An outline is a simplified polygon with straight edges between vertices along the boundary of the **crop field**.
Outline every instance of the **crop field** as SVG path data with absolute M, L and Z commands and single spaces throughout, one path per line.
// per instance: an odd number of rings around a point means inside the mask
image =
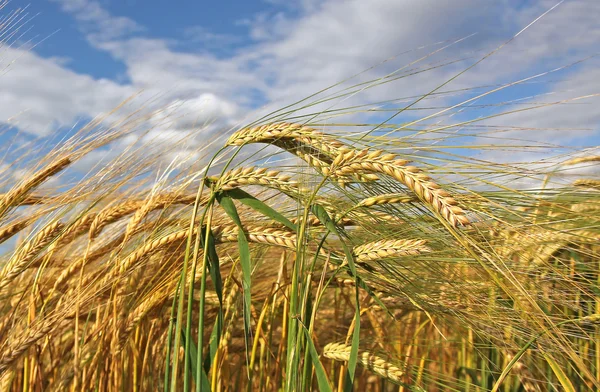
M 136 110 L 128 100 L 58 142 L 41 138 L 21 147 L 4 143 L 0 172 L 0 391 L 466 391 L 600 391 L 600 156 L 597 149 L 585 150 L 513 139 L 497 129 L 518 129 L 509 114 L 526 112 L 534 118 L 541 109 L 570 104 L 564 101 L 532 102 L 517 106 L 497 93 L 530 81 L 534 76 L 501 85 L 468 88 L 469 97 L 438 107 L 437 97 L 456 95 L 441 82 L 435 91 L 361 106 L 344 106 L 345 98 L 441 65 L 418 63 L 379 79 L 330 87 L 304 100 L 222 130 L 184 159 L 170 159 L 172 146 L 147 138 L 153 129 L 151 118 L 171 119 L 168 109 Z M 69 170 L 84 158 L 96 161 L 87 173 L 77 176 Z M 467 119 L 453 116 L 465 108 L 476 112 Z M 485 99 L 496 101 L 479 109 L 471 105 Z M 484 125 L 492 117 L 511 126 Z M 125 139 L 128 147 L 117 152 L 111 147 Z M 487 158 L 482 152 L 505 156 L 502 162 Z M 360 114 L 378 113 L 364 122 Z

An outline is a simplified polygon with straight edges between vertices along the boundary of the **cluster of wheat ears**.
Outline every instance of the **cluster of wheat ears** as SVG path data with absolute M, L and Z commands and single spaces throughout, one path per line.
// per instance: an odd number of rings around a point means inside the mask
M 600 387 L 599 206 L 598 181 L 592 178 L 533 192 L 510 189 L 468 188 L 457 181 L 444 183 L 422 162 L 413 163 L 392 144 L 386 145 L 379 136 L 352 141 L 317 125 L 274 122 L 234 131 L 219 154 L 230 151 L 229 160 L 214 160 L 201 170 L 180 170 L 168 180 L 137 186 L 152 161 L 134 154 L 119 156 L 86 178 L 51 187 L 46 184 L 83 156 L 113 140 L 117 134 L 74 139 L 40 158 L 32 159 L 20 181 L 7 176 L 0 200 L 0 239 L 4 248 L 0 271 L 0 390 L 241 390 L 405 390 L 524 391 L 583 390 Z M 282 170 L 268 170 L 269 162 L 255 159 L 255 164 L 236 163 L 235 155 L 247 149 L 256 155 L 256 143 L 273 146 L 297 160 L 289 167 L 284 159 L 270 161 Z M 591 156 L 564 161 L 562 165 L 597 165 L 598 157 Z

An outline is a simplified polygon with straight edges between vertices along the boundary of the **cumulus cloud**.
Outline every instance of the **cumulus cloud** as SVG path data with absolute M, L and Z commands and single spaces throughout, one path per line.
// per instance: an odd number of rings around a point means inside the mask
M 353 78 L 350 84 L 376 79 L 408 64 L 398 75 L 409 76 L 345 99 L 340 105 L 347 106 L 366 102 L 425 95 L 495 48 L 554 5 L 554 1 L 529 2 L 519 7 L 513 1 L 483 2 L 477 0 L 437 1 L 333 0 L 296 2 L 293 7 L 283 4 L 277 12 L 259 14 L 240 23 L 247 26 L 254 43 L 240 48 L 225 56 L 187 51 L 169 40 L 148 37 L 145 28 L 130 18 L 111 14 L 96 0 L 54 0 L 77 20 L 92 46 L 106 52 L 125 65 L 130 84 L 125 86 L 76 74 L 61 68 L 58 62 L 30 55 L 31 64 L 19 64 L 19 69 L 37 69 L 29 81 L 23 76 L 1 90 L 19 95 L 1 99 L 14 103 L 0 109 L 0 114 L 20 112 L 25 108 L 13 102 L 19 100 L 33 107 L 30 123 L 20 123 L 26 130 L 42 129 L 46 132 L 57 124 L 67 124 L 78 115 L 104 111 L 128 93 L 141 89 L 161 95 L 155 104 L 178 109 L 166 117 L 159 116 L 156 121 L 172 120 L 170 126 L 179 132 L 221 117 L 225 119 L 218 125 L 229 126 L 237 122 L 244 114 L 265 104 L 278 108 L 356 74 L 374 65 L 378 66 Z M 598 51 L 600 28 L 594 16 L 600 14 L 600 3 L 594 0 L 572 0 L 566 2 L 537 22 L 515 40 L 446 86 L 442 90 L 456 90 L 506 82 L 574 61 Z M 587 128 L 593 135 L 598 129 L 598 112 L 583 106 L 566 105 L 509 116 L 488 124 L 508 123 L 531 128 L 552 127 Z M 544 79 L 542 90 L 560 92 L 572 97 L 598 92 L 600 85 L 595 63 L 557 75 L 558 81 Z M 473 91 L 451 95 L 432 96 L 418 106 L 442 107 L 473 95 Z M 521 98 L 531 93 L 528 89 L 494 94 L 487 102 Z M 456 39 L 468 36 L 473 33 L 477 34 L 415 64 L 411 63 Z M 560 143 L 569 143 L 569 135 L 563 132 L 559 134 L 540 133 L 532 136 L 544 139 L 561 136 Z M 436 111 L 406 112 L 399 120 Z M 200 27 L 202 35 L 209 38 L 211 32 Z M 395 103 L 397 108 L 415 99 L 407 98 L 404 103 Z M 431 120 L 450 123 L 454 118 Z M 47 84 L 34 82 L 40 80 L 53 80 Z M 66 93 L 58 86 L 70 86 Z M 531 132 L 514 136 L 531 136 Z
M 123 86 L 106 79 L 95 79 L 89 75 L 79 74 L 69 70 L 63 66 L 62 62 L 55 59 L 45 59 L 32 52 L 18 49 L 5 48 L 2 55 L 5 60 L 12 59 L 17 63 L 7 73 L 0 78 L 0 121 L 13 125 L 28 133 L 39 135 L 48 135 L 59 127 L 71 124 L 81 118 L 89 118 L 109 111 L 135 91 L 131 86 Z

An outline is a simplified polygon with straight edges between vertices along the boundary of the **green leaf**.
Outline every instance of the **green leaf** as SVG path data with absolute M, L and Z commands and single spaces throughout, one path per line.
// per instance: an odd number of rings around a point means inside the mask
M 320 392 L 325 392 L 332 391 L 332 389 L 324 369 L 309 332 L 304 325 L 302 325 L 308 345 L 310 355 L 317 379 L 318 384 Z
M 329 216 L 325 208 L 318 204 L 314 204 L 310 207 L 313 213 L 322 223 L 328 230 L 337 235 L 343 248 L 346 259 L 351 273 L 356 282 L 355 287 L 355 311 L 354 328 L 350 355 L 348 362 L 346 378 L 344 385 L 344 391 L 352 391 L 353 387 L 353 383 L 357 362 L 360 339 L 360 314 L 359 289 L 359 280 L 354 260 L 353 254 L 347 245 L 346 245 L 340 232 L 333 221 Z
M 202 386 L 202 391 L 210 391 L 210 384 L 207 377 L 206 373 L 202 367 L 197 367 L 197 348 L 194 342 L 190 339 L 190 348 L 189 352 L 187 356 L 187 360 L 189 361 L 192 372 L 193 377 L 195 382 L 198 383 L 198 371 L 200 371 Z M 186 340 L 185 332 L 182 330 L 179 332 L 181 333 L 182 345 L 185 346 Z
M 212 362 L 216 354 L 222 331 L 223 319 L 223 288 L 222 279 L 220 271 L 220 264 L 218 255 L 216 251 L 215 241 L 212 231 L 209 231 L 207 245 L 208 267 L 212 280 L 214 284 L 219 303 L 219 307 L 216 320 L 211 333 L 209 344 L 209 352 L 205 357 L 203 366 L 206 373 L 209 372 Z M 206 233 L 206 229 L 202 228 L 202 239 L 204 240 Z
M 222 192 L 226 195 L 232 198 L 237 200 L 258 212 L 284 225 L 294 231 L 297 231 L 297 225 L 296 225 L 290 221 L 284 216 L 260 200 L 240 189 L 234 189 L 228 191 Z
M 238 237 L 238 247 L 243 278 L 242 281 L 243 292 L 244 326 L 246 350 L 246 356 L 248 356 L 250 344 L 251 332 L 250 308 L 251 300 L 251 265 L 249 244 L 236 208 L 231 198 L 222 192 L 219 192 L 216 196 L 217 200 L 223 209 L 239 228 Z

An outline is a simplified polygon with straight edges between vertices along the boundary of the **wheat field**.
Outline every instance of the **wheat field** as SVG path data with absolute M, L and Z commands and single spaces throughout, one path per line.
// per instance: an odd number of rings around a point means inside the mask
M 453 141 L 459 131 L 473 132 L 484 117 L 466 121 L 434 122 L 475 101 L 473 97 L 416 119 L 400 120 L 394 116 L 430 96 L 422 95 L 389 111 L 396 114 L 381 122 L 359 123 L 354 116 L 383 105 L 324 110 L 319 105 L 364 91 L 364 83 L 281 110 L 221 131 L 214 141 L 184 159 L 164 161 L 169 147 L 142 138 L 151 130 L 147 120 L 157 112 L 132 111 L 115 121 L 118 110 L 131 110 L 125 103 L 55 145 L 39 139 L 23 149 L 4 145 L 0 186 L 0 391 L 413 391 L 600 391 L 600 157 L 595 153 L 498 137 L 493 147 L 474 137 L 466 148 Z M 122 139 L 130 140 L 128 147 L 104 158 L 82 176 L 70 170 L 89 155 L 108 151 Z M 477 155 L 488 150 L 518 155 L 533 150 L 543 158 L 501 163 Z M 535 104 L 516 110 L 500 99 L 501 117 L 516 111 L 530 111 L 562 103 Z M 495 86 L 481 93 L 480 86 L 471 90 L 483 98 L 503 89 Z M 394 82 L 394 77 L 372 81 L 372 86 Z
M 240 151 L 256 142 L 274 146 L 305 163 L 289 166 L 247 165 L 247 157 L 232 170 L 222 158 L 214 175 L 181 171 L 167 181 L 144 186 L 143 172 L 154 161 L 122 155 L 88 179 L 43 192 L 38 189 L 82 155 L 111 140 L 114 135 L 77 140 L 31 163 L 31 171 L 2 195 L 0 239 L 13 245 L 3 258 L 0 281 L 2 295 L 0 368 L 3 390 L 168 390 L 196 388 L 203 390 L 342 390 L 352 385 L 358 390 L 384 391 L 393 390 L 589 390 L 597 387 L 600 368 L 598 275 L 598 195 L 594 179 L 579 179 L 567 186 L 532 190 L 472 188 L 435 179 L 424 162 L 410 162 L 393 142 L 382 143 L 382 137 L 362 138 L 359 144 L 307 124 L 276 122 L 238 130 L 229 136 L 223 151 Z M 563 167 L 597 164 L 598 156 L 564 158 Z M 464 163 L 455 158 L 444 167 L 458 176 Z M 488 166 L 488 172 L 507 170 Z

